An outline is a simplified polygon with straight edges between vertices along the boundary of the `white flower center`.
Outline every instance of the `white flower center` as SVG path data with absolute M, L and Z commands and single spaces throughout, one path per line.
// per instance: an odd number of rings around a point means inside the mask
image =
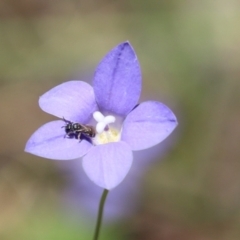
M 110 115 L 104 116 L 101 112 L 97 111 L 93 113 L 93 117 L 96 121 L 97 122 L 96 127 L 96 134 L 95 138 L 93 142 L 97 145 L 101 144 L 105 144 L 111 142 L 115 142 L 119 141 L 120 137 L 120 131 L 112 126 L 108 125 L 114 123 L 116 119 L 114 116 Z

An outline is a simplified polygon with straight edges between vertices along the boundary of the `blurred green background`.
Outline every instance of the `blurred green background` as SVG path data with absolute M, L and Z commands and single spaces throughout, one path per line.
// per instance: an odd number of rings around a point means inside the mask
M 32 133 L 44 123 L 55 118 L 39 110 L 38 97 L 54 86 L 67 80 L 83 78 L 85 73 L 93 73 L 97 64 L 107 52 L 122 41 L 129 40 L 137 53 L 143 73 L 143 95 L 147 99 L 160 100 L 170 107 L 178 117 L 179 125 L 174 134 L 177 140 L 171 150 L 154 165 L 150 169 L 143 178 L 141 203 L 137 212 L 129 218 L 111 225 L 104 224 L 100 239 L 163 240 L 240 240 L 240 75 L 240 2 L 236 0 L 203 1 L 193 0 L 158 0 L 101 0 L 67 0 L 40 0 L 0 0 L 0 193 L 0 240 L 40 240 L 44 239 L 59 240 L 91 239 L 95 222 L 84 219 L 74 222 L 65 217 L 58 202 L 69 177 L 60 173 L 56 162 L 39 158 L 23 152 L 26 142 Z

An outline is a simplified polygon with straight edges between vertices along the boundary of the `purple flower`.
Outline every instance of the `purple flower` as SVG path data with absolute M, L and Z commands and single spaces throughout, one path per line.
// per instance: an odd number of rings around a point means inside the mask
M 47 123 L 41 127 L 31 136 L 26 145 L 25 151 L 41 157 L 58 160 L 69 160 L 83 157 L 83 169 L 91 180 L 97 185 L 106 189 L 111 189 L 115 187 L 123 180 L 130 169 L 133 159 L 132 151 L 145 149 L 153 146 L 164 140 L 174 129 L 177 125 L 177 121 L 175 116 L 170 109 L 160 102 L 154 101 L 150 101 L 144 102 L 138 105 L 141 89 L 141 72 L 137 57 L 129 42 L 124 42 L 113 49 L 105 56 L 96 69 L 93 83 L 93 87 L 86 83 L 78 80 L 66 82 L 57 86 L 50 90 L 40 97 L 39 104 L 44 111 L 60 118 L 64 118 L 69 121 L 94 126 L 97 135 L 93 138 L 84 138 L 80 140 L 76 138 L 67 138 L 64 126 L 67 124 L 62 120 L 58 120 Z

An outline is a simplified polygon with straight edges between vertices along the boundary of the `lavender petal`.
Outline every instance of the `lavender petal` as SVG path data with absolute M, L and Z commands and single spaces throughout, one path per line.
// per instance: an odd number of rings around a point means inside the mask
M 97 110 L 97 107 L 94 94 L 93 89 L 89 84 L 81 81 L 69 81 L 61 84 L 53 88 L 41 96 L 39 100 L 39 104 L 42 110 L 60 118 L 64 118 L 71 121 L 75 122 L 86 123 L 91 119 L 93 112 Z
M 93 83 L 96 100 L 101 110 L 114 113 L 118 115 L 125 116 L 132 110 L 137 103 L 139 99 L 141 90 L 141 72 L 139 63 L 136 55 L 132 47 L 129 42 L 124 42 L 113 49 L 105 56 L 98 66 L 96 70 Z
M 148 101 L 141 104 L 131 112 L 126 118 L 124 122 L 122 131 L 121 140 L 129 144 L 132 150 L 140 150 L 148 148 L 154 146 L 162 141 L 174 130 L 177 125 L 177 119 L 173 113 L 168 107 L 163 104 L 159 102 L 152 101 Z
M 96 184 L 101 187 L 109 190 L 114 188 L 121 182 L 122 182 L 125 177 L 129 171 L 132 164 L 133 159 L 131 150 L 127 144 L 123 142 L 114 142 L 106 144 L 99 145 L 91 149 L 88 153 L 83 159 L 83 168 L 89 178 Z
M 77 139 L 71 139 L 64 137 L 66 131 L 61 127 L 65 125 L 63 121 L 54 121 L 47 123 L 39 128 L 30 138 L 27 143 L 25 149 L 26 152 L 42 157 L 55 160 L 67 160 L 79 158 L 86 154 L 92 147 L 92 144 L 85 140 L 80 141 Z

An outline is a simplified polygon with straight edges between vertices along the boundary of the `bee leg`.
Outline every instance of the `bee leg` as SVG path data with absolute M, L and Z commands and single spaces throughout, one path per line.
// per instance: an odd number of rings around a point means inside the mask
M 72 138 L 68 135 L 70 134 L 65 134 L 64 137 L 65 138 L 70 138 L 68 139 Z
M 81 141 L 81 132 L 79 132 L 77 136 L 77 138 L 79 141 L 80 143 Z

